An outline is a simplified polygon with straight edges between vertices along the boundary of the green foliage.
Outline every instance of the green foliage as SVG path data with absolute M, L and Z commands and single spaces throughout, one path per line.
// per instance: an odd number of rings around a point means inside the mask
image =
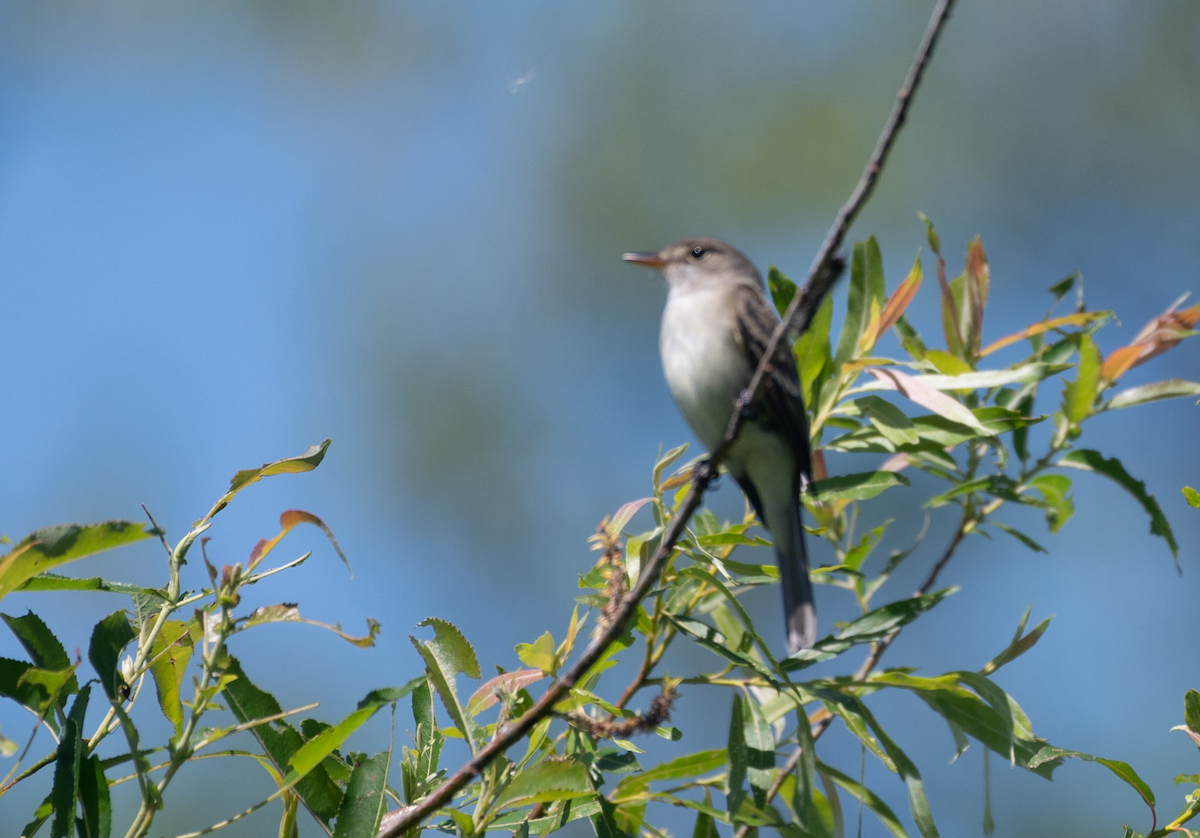
M 861 612 L 807 649 L 778 659 L 777 626 L 756 626 L 741 599 L 750 588 L 778 583 L 777 567 L 753 563 L 740 548 L 767 544 L 752 513 L 723 523 L 708 509 L 696 512 L 618 637 L 575 672 L 585 634 L 611 626 L 682 508 L 699 459 L 681 464 L 686 445 L 667 452 L 653 466 L 648 496 L 622 505 L 591 537 L 600 558 L 579 580 L 580 595 L 562 630 L 521 642 L 486 682 L 473 645 L 456 626 L 435 617 L 419 622 L 407 684 L 372 691 L 342 720 L 290 719 L 296 713 L 260 687 L 225 647 L 230 637 L 267 623 L 304 622 L 329 629 L 355 646 L 370 646 L 379 628 L 372 619 L 363 638 L 302 618 L 295 603 L 242 609 L 241 590 L 306 561 L 306 554 L 265 571 L 259 568 L 296 525 L 316 525 L 345 562 L 329 527 L 311 512 L 285 511 L 277 535 L 259 541 L 243 562 L 218 569 L 202 561 L 208 584 L 186 592 L 181 575 L 189 549 L 240 491 L 266 477 L 315 469 L 328 450 L 328 441 L 299 456 L 238 472 L 211 510 L 168 550 L 167 580 L 160 589 L 51 572 L 78 558 L 163 533 L 126 522 L 44 528 L 19 541 L 0 561 L 0 591 L 97 591 L 130 596 L 129 607 L 107 616 L 92 632 L 87 655 L 105 707 L 90 736 L 84 730 L 92 684 L 41 616 L 2 616 L 29 660 L 0 660 L 0 695 L 31 709 L 56 736 L 56 747 L 18 774 L 23 756 L 8 771 L 11 782 L 43 781 L 48 792 L 25 831 L 107 838 L 114 833 L 110 785 L 125 778 L 136 782 L 142 804 L 125 835 L 146 836 L 177 774 L 233 732 L 250 731 L 257 750 L 224 752 L 225 758 L 253 758 L 270 776 L 276 791 L 249 811 L 216 813 L 220 823 L 275 804 L 281 836 L 294 836 L 305 811 L 335 838 L 394 834 L 407 809 L 430 801 L 456 769 L 443 761 L 446 738 L 461 738 L 473 754 L 468 771 L 407 836 L 425 827 L 467 838 L 504 830 L 522 838 L 549 834 L 586 817 L 600 838 L 659 837 L 656 817 L 668 806 L 695 811 L 693 838 L 715 838 L 722 823 L 739 838 L 765 828 L 790 838 L 844 837 L 843 795 L 858 802 L 892 835 L 909 836 L 908 826 L 875 792 L 854 779 L 858 766 L 831 766 L 817 754 L 822 735 L 837 722 L 905 786 L 911 822 L 923 838 L 939 835 L 920 770 L 874 714 L 874 694 L 903 689 L 924 705 L 910 724 L 947 724 L 960 754 L 972 739 L 1012 765 L 1047 779 L 1067 759 L 1097 762 L 1138 793 L 1152 812 L 1151 836 L 1163 838 L 1200 812 L 1200 784 L 1173 823 L 1157 828 L 1154 793 L 1127 763 L 1058 747 L 1037 736 L 1025 711 L 992 678 L 999 669 L 1032 650 L 1050 626 L 1049 617 L 1026 631 L 1031 609 L 1021 617 L 1011 642 L 975 671 L 955 670 L 928 677 L 880 663 L 897 635 L 959 589 L 936 586 L 939 574 L 965 539 L 996 530 L 1042 552 L 1041 544 L 1000 518 L 1013 505 L 1040 510 L 1052 535 L 1073 518 L 1072 477 L 1082 470 L 1108 477 L 1137 502 L 1174 557 L 1179 548 L 1158 500 L 1117 459 L 1078 444 L 1086 423 L 1100 413 L 1200 392 L 1200 384 L 1173 379 L 1107 394 L 1125 371 L 1186 338 L 1194 309 L 1163 314 L 1170 323 L 1103 357 L 1101 331 L 1111 312 L 1049 312 L 1025 328 L 985 346 L 982 338 L 991 277 L 981 241 L 968 244 L 963 274 L 949 281 L 934 224 L 925 218 L 926 239 L 935 256 L 944 349 L 930 345 L 904 316 L 923 282 L 921 260 L 888 296 L 879 244 L 873 239 L 853 245 L 845 317 L 835 346 L 831 340 L 832 302 L 825 300 L 793 347 L 809 411 L 816 479 L 803 496 L 814 536 L 828 543 L 835 561 L 813 569 L 814 582 L 847 591 Z M 926 507 L 954 507 L 958 524 L 935 549 L 889 544 L 888 521 L 861 532 L 863 506 L 888 491 L 912 491 L 913 470 L 934 478 Z M 726 747 L 694 752 L 668 717 L 681 687 L 730 691 Z M 400 703 L 412 720 L 411 745 L 378 744 L 368 754 L 343 751 L 369 718 Z M 921 555 L 930 565 L 920 590 L 883 596 L 895 569 Z M 706 650 L 695 670 L 669 677 L 660 670 L 664 655 L 678 642 Z M 871 471 L 828 474 L 838 451 L 881 455 Z M 650 733 L 678 743 L 663 763 L 648 761 L 636 737 Z M 1200 746 L 1200 693 L 1188 691 L 1181 729 Z M 798 291 L 790 278 L 772 268 L 768 288 L 781 311 Z M 167 743 L 142 743 L 146 714 L 157 712 L 171 725 Z M 612 685 L 609 671 L 624 656 L 637 665 L 632 682 Z M 126 752 L 101 760 L 96 747 L 119 731 Z M 1050 287 L 1055 306 L 1077 285 L 1072 276 Z M 224 708 L 235 721 L 221 728 L 200 724 Z M 878 344 L 892 328 L 900 349 L 890 357 Z M 554 683 L 563 691 L 538 702 L 530 690 Z M 1043 388 L 1057 404 L 1049 414 L 1036 413 Z M 154 684 L 157 710 L 141 694 L 148 676 Z M 855 669 L 844 654 L 866 649 L 866 661 Z M 823 676 L 800 681 L 818 661 L 827 663 Z M 1007 366 L 991 363 L 1000 350 L 1014 352 Z M 11 760 L 17 744 L 0 739 L 0 752 Z M 1187 502 L 1200 506 L 1200 495 L 1185 487 Z

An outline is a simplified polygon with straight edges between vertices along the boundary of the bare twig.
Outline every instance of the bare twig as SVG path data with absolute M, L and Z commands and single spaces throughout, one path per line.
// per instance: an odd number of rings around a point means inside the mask
M 378 834 L 376 838 L 394 838 L 447 804 L 458 791 L 478 776 L 482 770 L 526 734 L 555 707 L 604 655 L 612 642 L 621 636 L 645 594 L 652 588 L 692 514 L 697 510 L 718 466 L 735 439 L 748 407 L 758 392 L 772 359 L 790 330 L 803 331 L 841 272 L 835 254 L 847 231 L 873 191 L 891 149 L 905 121 L 912 100 L 955 0 L 939 0 L 890 116 L 851 196 L 839 211 L 812 264 L 804 287 L 796 294 L 763 351 L 762 358 L 748 386 L 737 401 L 721 443 L 706 462 L 696 467 L 688 494 L 663 535 L 661 543 L 641 573 L 638 581 L 613 613 L 611 623 L 591 641 L 574 665 L 552 684 L 530 710 L 509 725 L 452 776 L 417 805 L 410 807 Z

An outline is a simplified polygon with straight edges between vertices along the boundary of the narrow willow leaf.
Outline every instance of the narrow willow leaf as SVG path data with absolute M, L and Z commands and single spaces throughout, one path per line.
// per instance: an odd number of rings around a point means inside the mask
M 271 540 L 260 540 L 253 549 L 248 564 L 248 569 L 254 569 L 282 540 L 292 529 L 301 524 L 310 524 L 321 530 L 334 548 L 339 557 L 353 576 L 353 572 L 348 559 L 341 549 L 330 527 L 319 517 L 306 511 L 293 509 L 281 513 L 280 518 L 281 532 Z
M 805 668 L 815 663 L 835 657 L 854 645 L 876 641 L 907 624 L 951 594 L 960 590 L 955 586 L 924 595 L 888 604 L 876 609 L 846 625 L 838 634 L 821 639 L 812 648 L 799 651 L 780 663 L 782 669 L 789 672 Z
M 832 360 L 829 338 L 832 315 L 832 295 L 827 295 L 815 313 L 808 327 L 794 343 L 793 352 L 801 382 L 802 396 L 805 405 L 812 406 L 816 404 L 816 395 L 824 388 L 824 383 L 832 373 Z
M 848 283 L 847 310 L 834 359 L 834 365 L 838 367 L 853 359 L 861 337 L 869 324 L 872 300 L 878 305 L 882 304 L 884 296 L 882 262 L 877 242 L 872 236 L 865 242 L 855 243 L 852 249 L 850 278 Z
M 1032 607 L 1031 605 L 1026 611 L 1010 644 L 990 661 L 980 670 L 981 674 L 990 675 L 1001 667 L 1021 656 L 1035 645 L 1048 628 L 1053 617 L 1048 617 L 1042 621 L 1032 630 L 1027 634 L 1021 634 Z
M 1080 341 L 1079 350 L 1080 357 L 1077 376 L 1069 391 L 1070 397 L 1067 406 L 1067 415 L 1072 422 L 1079 423 L 1091 414 L 1098 390 L 1101 359 L 1099 352 L 1092 338 L 1087 333 L 1082 333 L 1078 336 Z
M 764 677 L 772 686 L 777 682 L 772 672 L 760 662 L 749 656 L 735 650 L 728 645 L 726 637 L 708 624 L 689 618 L 677 617 L 670 613 L 665 613 L 666 618 L 678 629 L 691 637 L 699 644 L 740 666 L 748 667 Z
M 898 407 L 877 396 L 865 396 L 855 400 L 851 404 L 886 438 L 894 445 L 916 444 L 919 438 L 912 421 Z
M 1061 749 L 1047 745 L 1040 750 L 1034 759 L 1035 763 L 1064 758 L 1073 758 L 1097 763 L 1102 765 L 1134 789 L 1153 812 L 1156 804 L 1155 797 L 1152 790 L 1144 780 L 1125 762 L 1101 758 L 1081 752 Z
M 923 383 L 920 378 L 907 375 L 896 370 L 877 367 L 871 367 L 866 370 L 889 389 L 893 389 L 912 401 L 951 421 L 969 427 L 984 436 L 990 436 L 994 433 L 982 424 L 968 408 L 960 402 L 936 389 Z
M 1048 551 L 1037 542 L 1030 537 L 1018 530 L 1014 528 L 999 522 L 991 521 L 990 525 L 1014 537 L 1029 549 L 1036 553 L 1048 553 Z
M 1116 409 L 1168 398 L 1200 396 L 1200 383 L 1177 379 L 1171 379 L 1125 389 L 1117 393 L 1099 408 L 1104 410 Z
M 909 838 L 908 834 L 895 814 L 885 802 L 867 788 L 848 776 L 825 764 L 818 762 L 817 769 L 823 776 L 827 777 L 859 801 L 876 816 L 884 827 L 896 838 Z
M 831 477 L 813 483 L 809 492 L 823 501 L 840 500 L 866 500 L 874 497 L 891 487 L 901 485 L 911 485 L 909 480 L 901 474 L 888 471 L 876 471 Z
M 1065 325 L 1084 326 L 1096 321 L 1109 319 L 1114 316 L 1112 311 L 1096 311 L 1092 312 L 1081 312 L 1036 323 L 1016 333 L 1007 336 L 997 341 L 980 351 L 980 357 L 986 356 L 1004 347 L 1023 339 L 1028 339 L 1053 329 L 1057 329 Z
M 1105 458 L 1097 451 L 1085 449 L 1077 449 L 1067 453 L 1054 464 L 1098 473 L 1110 478 L 1123 488 L 1140 503 L 1151 519 L 1150 533 L 1166 540 L 1174 558 L 1178 558 L 1178 545 L 1169 524 L 1156 499 L 1146 491 L 1145 483 L 1131 478 L 1117 458 Z
M 338 723 L 327 727 L 303 745 L 291 756 L 289 763 L 292 769 L 285 781 L 292 784 L 310 772 L 334 751 L 340 748 L 347 738 L 380 709 L 401 699 L 426 682 L 425 676 L 420 676 L 399 687 L 373 690 L 359 702 L 355 710 Z
M 28 580 L 48 570 L 97 553 L 149 538 L 153 534 L 134 522 L 115 520 L 88 525 L 66 524 L 39 529 L 19 541 L 7 554 L 0 558 L 0 599 Z
M 745 738 L 745 719 L 744 698 L 738 693 L 734 691 L 727 747 L 728 765 L 725 784 L 726 808 L 728 816 L 732 818 L 740 807 L 745 796 L 743 785 L 747 774 L 749 756 Z
M 658 765 L 633 777 L 627 778 L 618 784 L 617 799 L 619 799 L 622 790 L 634 787 L 645 786 L 654 781 L 673 781 L 697 777 L 721 768 L 728 759 L 727 750 L 722 748 L 685 755 Z
M 761 807 L 766 805 L 766 793 L 774 779 L 775 767 L 775 741 L 772 727 L 763 715 L 762 710 L 752 698 L 746 697 L 743 704 L 743 731 L 746 754 L 746 776 L 750 784 L 756 804 Z

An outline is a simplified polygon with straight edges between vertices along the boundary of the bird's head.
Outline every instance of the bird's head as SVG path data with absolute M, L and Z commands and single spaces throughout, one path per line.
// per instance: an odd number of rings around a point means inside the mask
M 626 253 L 622 257 L 625 261 L 660 270 L 672 288 L 698 289 L 733 283 L 753 283 L 761 288 L 761 278 L 753 264 L 738 250 L 725 242 L 711 238 L 691 238 L 673 244 L 657 252 Z

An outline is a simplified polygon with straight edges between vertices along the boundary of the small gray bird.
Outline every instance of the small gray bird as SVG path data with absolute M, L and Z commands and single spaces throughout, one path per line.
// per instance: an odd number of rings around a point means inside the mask
M 730 245 L 712 238 L 696 238 L 678 242 L 656 253 L 626 253 L 622 259 L 662 271 L 669 288 L 661 325 L 660 348 L 665 378 L 676 405 L 700 441 L 712 452 L 722 440 L 739 395 L 747 386 L 780 319 L 765 297 L 760 273 L 746 257 Z M 812 646 L 816 637 L 816 620 L 800 511 L 799 492 L 812 479 L 808 427 L 794 359 L 785 340 L 774 357 L 768 375 L 723 463 L 740 486 L 773 538 L 780 571 L 789 653 Z

